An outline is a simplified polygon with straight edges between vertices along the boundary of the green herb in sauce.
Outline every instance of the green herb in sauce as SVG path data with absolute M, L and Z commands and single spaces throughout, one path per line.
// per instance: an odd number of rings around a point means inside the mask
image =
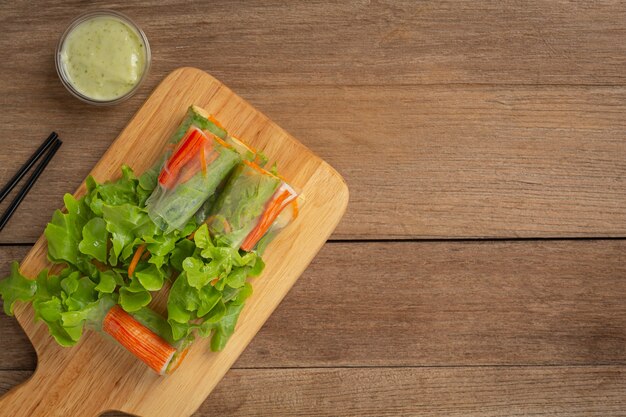
M 146 56 L 145 46 L 139 33 L 125 22 L 115 17 L 95 17 L 81 23 L 70 32 L 64 41 L 61 52 L 61 61 L 69 82 L 78 92 L 92 99 L 100 101 L 114 100 L 128 93 L 141 79 L 145 68 Z

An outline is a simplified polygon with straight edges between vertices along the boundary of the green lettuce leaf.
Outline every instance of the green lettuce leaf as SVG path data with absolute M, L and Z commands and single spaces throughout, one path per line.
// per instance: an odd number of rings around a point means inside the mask
M 214 246 L 209 235 L 208 228 L 206 224 L 202 224 L 195 232 L 193 237 L 196 247 L 203 249 L 208 248 L 213 248 Z
M 206 315 L 202 316 L 203 324 L 207 323 L 211 323 L 213 328 L 224 316 L 227 309 L 223 300 L 219 300 L 215 305 Z M 208 335 L 203 336 L 207 337 Z
M 114 292 L 115 288 L 119 285 L 123 285 L 123 282 L 121 278 L 120 274 L 115 271 L 111 270 L 107 270 L 99 272 L 99 282 L 95 288 L 95 290 L 101 293 L 109 294 Z
M 173 250 L 169 259 L 170 263 L 173 268 L 179 272 L 183 272 L 183 266 L 182 264 L 185 259 L 193 255 L 195 248 L 195 246 L 193 242 L 187 239 L 181 239 L 175 246 Z
M 210 345 L 211 346 L 211 350 L 215 352 L 223 350 L 233 333 L 240 314 L 243 309 L 244 304 L 237 305 L 237 304 L 230 303 L 226 306 L 226 310 L 224 315 L 215 328 L 215 331 L 212 337 Z
M 170 325 L 172 336 L 175 341 L 179 341 L 189 336 L 193 328 L 189 323 L 180 323 L 175 321 L 171 319 L 168 319 L 168 324 Z
M 115 303 L 115 299 L 110 295 L 106 295 L 96 301 L 87 304 L 80 310 L 61 312 L 60 317 L 61 323 L 64 328 L 71 328 L 82 327 L 87 322 L 91 322 L 98 323 L 102 322 L 106 314 Z
M 205 264 L 203 261 L 193 257 L 188 257 L 183 261 L 182 265 L 185 272 L 190 286 L 199 289 L 207 285 L 212 279 L 216 278 L 219 273 L 219 265 L 216 263 Z
M 13 309 L 15 301 L 32 301 L 37 289 L 37 281 L 26 279 L 19 271 L 19 263 L 14 261 L 11 265 L 11 271 L 9 276 L 2 280 L 0 280 L 0 294 L 4 301 L 4 312 L 8 315 L 13 315 Z
M 152 298 L 149 292 L 145 291 L 137 292 L 132 292 L 124 287 L 119 290 L 119 303 L 125 311 L 130 312 L 134 312 L 139 310 L 149 304 Z
M 64 301 L 65 306 L 67 307 L 68 311 L 77 311 L 85 309 L 92 303 L 98 300 L 98 294 L 96 290 L 96 284 L 88 277 L 75 278 L 76 275 L 72 274 L 61 282 L 62 287 L 66 288 L 72 285 L 73 291 L 69 292 L 65 290 L 67 296 Z M 71 280 L 73 281 L 66 282 L 66 280 Z
M 145 211 L 137 206 L 126 204 L 115 206 L 105 204 L 102 206 L 103 218 L 106 223 L 106 229 L 111 233 L 112 249 L 109 259 L 109 263 L 114 266 L 117 265 L 119 257 L 122 253 L 123 249 L 132 244 L 138 238 L 147 236 L 151 237 L 160 232 L 160 231 L 150 219 Z
M 200 317 L 207 315 L 218 303 L 222 297 L 222 293 L 211 286 L 207 286 L 199 291 L 199 299 L 200 303 L 197 310 L 197 316 Z
M 170 288 L 167 306 L 168 310 L 168 321 L 183 324 L 189 322 L 195 315 L 195 313 L 200 305 L 200 298 L 197 290 L 189 285 L 187 278 L 187 272 L 182 272 Z
M 83 332 L 81 327 L 78 332 L 74 329 L 67 329 L 62 326 L 59 321 L 46 322 L 48 327 L 49 333 L 56 341 L 60 345 L 64 347 L 70 347 L 75 345 Z
M 88 221 L 82 229 L 82 240 L 78 246 L 79 251 L 85 255 L 89 255 L 101 262 L 106 264 L 107 258 L 107 249 L 108 233 L 106 229 L 106 223 L 102 218 L 96 217 Z
M 79 243 L 82 239 L 82 232 L 83 228 L 89 219 L 91 212 L 85 203 L 83 199 L 77 200 L 70 194 L 65 194 L 64 200 L 67 213 L 63 213 L 59 210 L 56 210 L 51 221 L 47 226 L 44 233 L 48 242 L 48 256 L 51 261 L 59 263 L 66 262 L 73 265 L 77 265 L 79 256 Z
M 61 315 L 64 311 L 63 305 L 61 299 L 57 297 L 51 297 L 50 299 L 44 300 L 37 300 L 33 302 L 33 306 L 35 311 L 35 317 L 42 320 L 46 322 L 55 322 L 61 319 Z
M 159 291 L 162 287 L 164 282 L 165 276 L 164 272 L 160 270 L 155 264 L 150 264 L 140 269 L 136 270 L 135 271 L 134 275 L 144 288 L 149 291 Z
M 246 282 L 250 268 L 246 267 L 237 267 L 239 268 L 234 268 L 226 278 L 226 285 L 233 288 L 239 288 L 243 286 Z

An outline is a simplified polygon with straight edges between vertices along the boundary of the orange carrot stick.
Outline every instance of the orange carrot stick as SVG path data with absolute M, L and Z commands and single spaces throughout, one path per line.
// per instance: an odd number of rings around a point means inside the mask
M 128 274 L 129 278 L 133 276 L 135 270 L 137 265 L 140 260 L 143 253 L 146 247 L 145 243 L 140 245 L 139 245 L 135 252 L 128 269 Z
M 116 305 L 107 313 L 103 322 L 103 330 L 110 335 L 135 356 L 156 372 L 162 376 L 177 350 L 155 333 L 140 323 L 129 314 L 123 310 L 120 306 Z

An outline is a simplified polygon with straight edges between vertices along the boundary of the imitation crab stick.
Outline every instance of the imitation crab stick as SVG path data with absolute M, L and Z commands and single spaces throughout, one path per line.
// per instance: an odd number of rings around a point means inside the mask
M 175 183 L 178 175 L 182 168 L 196 156 L 203 147 L 206 140 L 206 138 L 202 131 L 196 128 L 191 128 L 187 135 L 180 143 L 174 152 L 166 162 L 158 177 L 159 184 L 166 188 L 171 188 Z
M 284 182 L 268 203 L 257 224 L 247 236 L 241 245 L 241 249 L 245 251 L 250 251 L 267 232 L 282 211 L 289 205 L 296 201 L 297 195 L 295 191 Z
M 111 308 L 105 317 L 103 323 L 103 330 L 111 336 L 130 352 L 156 372 L 161 375 L 165 373 L 177 350 L 161 337 L 140 323 L 128 313 L 117 305 Z

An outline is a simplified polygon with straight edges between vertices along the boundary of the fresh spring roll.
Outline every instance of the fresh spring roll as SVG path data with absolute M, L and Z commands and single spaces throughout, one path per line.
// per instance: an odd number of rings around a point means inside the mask
M 149 216 L 158 225 L 167 232 L 177 229 L 181 231 L 203 204 L 208 199 L 213 195 L 218 187 L 228 176 L 232 170 L 241 160 L 240 155 L 221 139 L 201 130 L 196 125 L 191 125 L 185 135 L 164 163 L 157 179 L 156 187 L 146 202 Z
M 210 232 L 224 243 L 232 247 L 238 247 L 246 251 L 252 251 L 257 244 L 270 230 L 281 214 L 286 208 L 296 204 L 298 195 L 294 189 L 279 177 L 251 162 L 244 160 L 235 170 L 217 199 L 211 215 L 207 221 Z

